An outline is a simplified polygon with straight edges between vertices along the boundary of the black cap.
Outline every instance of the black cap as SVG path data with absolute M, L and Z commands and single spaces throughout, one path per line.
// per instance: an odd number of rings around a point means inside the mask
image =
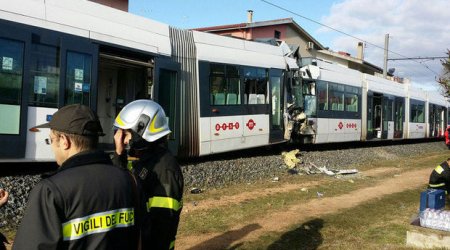
M 51 128 L 51 129 L 70 134 L 74 134 L 86 136 L 103 136 L 104 134 L 99 120 L 96 114 L 87 106 L 79 104 L 71 104 L 63 107 L 56 112 L 53 116 L 49 123 L 42 124 L 32 128 Z

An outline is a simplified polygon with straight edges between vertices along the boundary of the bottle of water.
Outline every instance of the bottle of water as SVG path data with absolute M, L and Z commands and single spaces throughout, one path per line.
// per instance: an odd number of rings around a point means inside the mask
M 420 226 L 439 230 L 450 231 L 450 211 L 439 210 L 429 209 L 431 208 L 426 208 L 425 210 L 420 213 Z

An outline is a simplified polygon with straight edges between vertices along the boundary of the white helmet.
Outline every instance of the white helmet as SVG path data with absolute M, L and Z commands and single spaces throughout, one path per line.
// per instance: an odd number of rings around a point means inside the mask
M 165 113 L 162 107 L 154 101 L 148 100 L 136 100 L 126 105 L 117 116 L 115 120 L 114 126 L 123 129 L 130 129 L 138 134 L 145 140 L 149 142 L 153 142 L 163 137 L 171 132 L 169 128 Z

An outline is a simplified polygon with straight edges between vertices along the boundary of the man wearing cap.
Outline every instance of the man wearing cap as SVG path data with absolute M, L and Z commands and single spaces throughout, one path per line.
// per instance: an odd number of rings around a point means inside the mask
M 97 150 L 98 137 L 104 133 L 97 116 L 89 107 L 78 104 L 74 104 L 63 107 L 56 112 L 50 122 L 34 128 L 50 128 L 49 138 L 47 142 L 51 147 L 57 163 L 60 167 L 55 173 L 40 181 L 33 189 L 29 197 L 28 205 L 14 242 L 13 249 L 138 249 L 139 233 L 135 218 L 135 210 L 138 206 L 134 180 L 126 170 L 113 166 L 108 155 L 101 151 Z

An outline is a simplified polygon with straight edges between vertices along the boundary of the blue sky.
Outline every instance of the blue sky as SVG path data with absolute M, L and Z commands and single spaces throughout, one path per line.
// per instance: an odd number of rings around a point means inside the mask
M 162 1 L 146 0 L 129 0 L 129 12 L 180 28 L 193 28 L 246 22 L 248 9 L 254 11 L 253 21 L 262 21 L 291 17 L 310 34 L 323 45 L 334 51 L 346 51 L 355 56 L 357 40 L 334 31 L 297 16 L 293 13 L 301 15 L 345 32 L 368 42 L 365 48 L 365 60 L 378 66 L 383 67 L 383 51 L 372 44 L 383 47 L 385 34 L 390 33 L 390 50 L 403 56 L 411 57 L 438 56 L 445 56 L 446 49 L 450 49 L 450 24 L 448 20 L 449 0 L 340 0 L 266 0 L 294 12 L 289 13 L 270 5 L 260 0 L 169 0 Z M 396 69 L 395 74 L 401 77 L 411 78 L 413 86 L 428 89 L 436 89 L 435 77 L 441 73 L 442 67 L 439 60 L 417 60 L 415 61 L 389 61 L 388 67 Z M 399 58 L 396 54 L 390 53 L 390 58 Z
M 325 43 L 331 38 L 332 34 L 324 32 L 316 32 L 321 27 L 314 23 L 272 6 L 259 0 L 214 0 L 210 1 L 200 0 L 172 0 L 160 1 L 138 0 L 130 0 L 129 5 L 129 12 L 171 25 L 180 28 L 193 28 L 246 22 L 247 18 L 247 10 L 253 10 L 253 21 L 263 21 L 291 17 L 293 17 L 298 24 L 325 46 L 329 46 Z M 284 7 L 292 8 L 292 11 L 299 14 L 318 21 L 328 14 L 331 6 L 335 0 L 280 0 L 276 1 L 269 1 Z

